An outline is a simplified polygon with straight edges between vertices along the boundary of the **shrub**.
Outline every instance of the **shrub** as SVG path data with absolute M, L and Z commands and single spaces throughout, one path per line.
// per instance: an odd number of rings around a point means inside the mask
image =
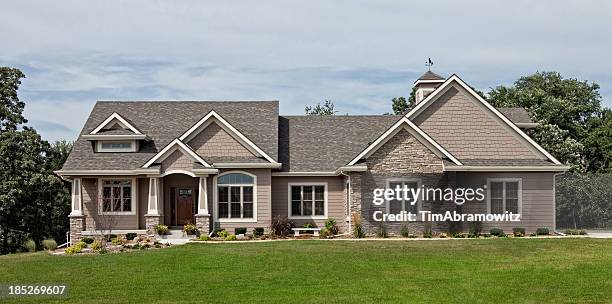
M 96 241 L 95 240 L 93 244 L 92 242 L 91 248 L 96 251 L 100 251 L 103 247 L 101 243 L 102 242 Z
M 388 231 L 387 226 L 385 223 L 381 222 L 378 228 L 376 233 L 377 237 L 382 238 L 387 238 L 388 236 Z
M 247 228 L 235 228 L 235 235 L 246 234 L 247 230 Z
M 90 243 L 91 245 L 94 241 L 94 238 L 90 237 L 83 237 L 81 241 L 89 245 Z
M 437 235 L 439 236 L 437 237 L 442 238 L 447 238 L 448 237 L 447 233 L 441 233 Z
M 197 232 L 197 228 L 194 224 L 188 223 L 184 225 L 182 230 L 185 234 L 190 235 L 195 235 Z
M 410 233 L 409 229 L 407 225 L 402 225 L 400 229 L 400 235 L 403 237 L 407 237 L 405 238 L 409 237 Z
M 135 239 L 137 236 L 137 234 L 135 233 L 127 233 L 125 236 L 126 239 L 130 241 Z
M 469 233 L 472 235 L 476 235 L 477 238 L 481 233 L 482 231 L 482 222 L 478 221 L 474 221 L 469 223 Z
M 30 239 L 25 242 L 23 246 L 29 252 L 35 252 L 36 250 L 36 243 L 32 240 Z
M 320 234 L 320 238 L 327 238 L 333 236 L 333 235 L 329 229 L 327 228 L 323 228 L 322 230 L 321 228 Z
M 80 250 L 79 249 L 77 253 L 77 248 L 72 246 L 70 247 L 65 248 L 64 252 L 69 255 L 73 255 L 74 254 L 79 253 L 82 251 Z
M 226 238 L 229 234 L 230 233 L 225 230 L 225 229 L 220 230 L 216 231 L 215 235 L 222 238 Z
M 73 246 L 75 246 L 81 249 L 86 248 L 87 246 L 87 244 L 85 242 L 81 241 L 79 242 L 78 243 Z
M 525 228 L 518 227 L 514 227 L 516 228 L 513 228 L 513 235 L 516 237 L 524 237 L 525 235 Z
M 470 233 L 472 232 L 468 233 L 467 237 L 470 238 L 479 238 L 480 234 Z
M 51 239 L 45 239 L 47 240 L 43 240 L 42 244 L 45 249 L 53 251 L 53 250 L 57 249 L 58 244 L 57 244 L 55 240 Z
M 504 236 L 505 236 L 503 229 L 499 228 L 494 228 L 490 229 L 490 235 L 495 236 L 499 236 L 497 237 Z
M 432 226 L 431 222 L 427 222 L 424 224 L 423 237 L 426 238 L 432 238 L 433 235 L 432 230 Z
M 353 226 L 353 234 L 355 238 L 363 238 L 365 237 L 365 233 L 362 225 L 361 216 L 359 213 L 354 213 L 351 215 Z
M 549 228 L 545 227 L 541 227 L 536 229 L 536 235 L 549 235 L 550 233 Z
M 168 232 L 168 226 L 162 224 L 158 224 L 154 226 L 154 231 L 159 235 L 166 235 Z
M 568 235 L 587 235 L 587 234 L 586 230 L 582 229 L 566 229 L 564 233 Z
M 294 223 L 287 218 L 279 215 L 276 215 L 272 220 L 270 227 L 272 233 L 278 236 L 286 236 L 291 233 L 291 229 L 295 227 Z
M 199 240 L 202 241 L 210 241 L 211 239 L 208 235 L 204 234 L 202 235 L 200 235 Z
M 136 243 L 132 245 L 132 249 L 133 249 L 137 250 L 141 248 L 142 245 L 140 243 Z
M 237 240 L 236 235 L 232 234 L 228 235 L 225 239 L 227 241 L 235 241 Z
M 256 227 L 258 228 L 254 228 L 253 233 L 253 234 L 255 237 L 259 237 L 263 236 L 264 232 L 264 228 L 262 227 Z
M 309 223 L 305 223 L 302 227 L 303 228 L 315 228 L 313 224 Z
M 119 245 L 123 245 L 125 243 L 123 239 L 120 237 L 116 237 L 118 238 L 113 238 L 111 241 L 112 244 L 117 246 Z
M 466 236 L 462 233 L 460 232 L 456 232 L 452 234 L 452 237 L 455 238 L 463 238 Z
M 82 249 L 87 247 L 87 244 L 81 241 L 77 243 L 72 246 L 65 249 L 65 253 L 70 255 L 83 252 L 82 251 Z
M 330 218 L 326 220 L 325 224 L 325 228 L 327 228 L 330 232 L 332 235 L 336 235 L 339 233 L 339 229 L 337 225 L 336 221 L 334 218 Z
M 117 235 L 115 234 L 109 234 L 111 235 L 107 235 L 105 238 L 107 242 L 110 242 L 113 238 L 117 238 Z

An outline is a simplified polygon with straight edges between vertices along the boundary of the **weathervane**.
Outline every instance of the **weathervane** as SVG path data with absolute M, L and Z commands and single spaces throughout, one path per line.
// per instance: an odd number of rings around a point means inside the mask
M 428 57 L 428 59 L 425 63 L 425 64 L 428 68 L 429 71 L 431 71 L 431 65 L 432 67 L 434 63 L 433 62 L 430 57 L 429 59 Z

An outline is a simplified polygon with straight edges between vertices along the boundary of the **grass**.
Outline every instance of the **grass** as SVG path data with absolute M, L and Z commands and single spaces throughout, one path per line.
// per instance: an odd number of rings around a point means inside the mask
M 43 253 L 10 255 L 0 257 L 0 284 L 11 283 L 61 282 L 70 284 L 70 298 L 60 301 L 79 302 L 108 302 L 125 303 L 134 302 L 189 303 L 213 302 L 240 303 L 275 302 L 282 303 L 410 302 L 521 303 L 612 303 L 612 239 L 567 238 L 563 239 L 510 239 L 411 241 L 294 241 L 236 244 L 190 244 L 164 249 L 121 254 L 89 256 L 53 256 Z M 31 303 L 38 303 L 42 299 L 31 299 Z

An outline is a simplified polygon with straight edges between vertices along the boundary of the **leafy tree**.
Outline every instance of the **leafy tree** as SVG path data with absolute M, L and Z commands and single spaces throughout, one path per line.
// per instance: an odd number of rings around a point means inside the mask
M 20 101 L 17 95 L 17 89 L 21 83 L 21 79 L 26 76 L 18 69 L 6 67 L 0 67 L 0 132 L 7 130 L 16 129 L 18 125 L 28 121 L 22 115 L 25 106 L 24 102 Z
M 583 141 L 585 145 L 585 151 L 586 159 L 589 172 L 596 172 L 601 173 L 608 172 L 612 172 L 612 110 L 608 109 L 604 109 L 598 117 L 593 117 L 587 121 L 587 136 Z
M 334 115 L 338 112 L 334 109 L 335 107 L 332 101 L 325 99 L 323 106 L 319 103 L 317 103 L 314 107 L 312 106 L 306 106 L 305 109 L 305 113 L 306 115 L 317 116 L 325 116 Z

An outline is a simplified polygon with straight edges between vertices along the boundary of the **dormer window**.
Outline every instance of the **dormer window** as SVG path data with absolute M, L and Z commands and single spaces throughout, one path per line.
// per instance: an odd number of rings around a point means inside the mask
M 137 152 L 136 145 L 136 141 L 97 141 L 97 152 Z

